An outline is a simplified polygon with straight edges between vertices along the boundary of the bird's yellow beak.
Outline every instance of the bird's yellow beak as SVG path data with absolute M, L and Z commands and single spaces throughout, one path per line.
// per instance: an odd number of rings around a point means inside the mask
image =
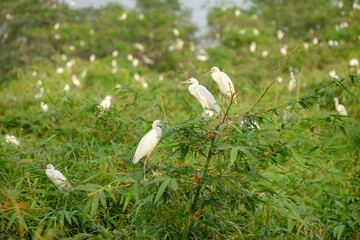
M 186 80 L 186 81 L 179 82 L 178 84 L 181 84 L 190 83 L 190 80 Z
M 212 72 L 211 68 L 210 70 L 209 70 L 205 72 L 204 71 L 204 75 L 206 73 Z

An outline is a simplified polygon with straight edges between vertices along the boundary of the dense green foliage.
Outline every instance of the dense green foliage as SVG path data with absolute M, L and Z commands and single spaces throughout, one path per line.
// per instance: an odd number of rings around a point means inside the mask
M 360 239 L 360 170 L 359 163 L 360 141 L 359 66 L 349 66 L 350 58 L 360 59 L 359 34 L 360 10 L 353 10 L 353 1 L 345 1 L 341 9 L 332 1 L 253 1 L 252 9 L 213 7 L 207 18 L 212 30 L 207 37 L 216 44 L 203 50 L 196 48 L 195 25 L 189 21 L 189 11 L 173 0 L 137 1 L 138 10 L 127 10 L 114 3 L 99 9 L 71 9 L 54 1 L 34 0 L 17 0 L 0 2 L 1 33 L 0 62 L 1 74 L 0 135 L 13 134 L 20 142 L 20 147 L 1 140 L 0 152 L 0 239 L 193 239 Z M 227 108 L 221 105 L 226 117 L 203 119 L 201 105 L 189 94 L 187 87 L 176 83 L 193 76 L 213 93 L 218 103 L 222 102 L 219 90 L 210 76 L 202 73 L 216 65 L 231 77 L 238 94 L 238 103 Z M 131 163 L 137 144 L 156 118 L 172 123 L 163 129 L 163 137 L 151 155 L 147 172 L 147 182 L 143 178 L 142 160 L 136 166 Z M 68 178 L 74 189 L 63 193 L 46 177 L 43 165 L 52 164 Z M 346 107 L 349 117 L 338 115 L 334 107 L 333 97 L 338 97 Z M 106 95 L 112 95 L 112 106 L 107 110 L 101 110 L 98 105 Z M 291 71 L 296 75 L 296 89 L 290 93 L 287 88 Z M 251 125 L 241 127 L 241 119 L 258 121 L 261 130 Z M 328 72 L 334 69 L 340 77 L 332 79 Z M 256 50 L 250 53 L 249 46 L 256 41 Z M 284 32 L 283 38 L 276 37 L 278 29 Z M 338 42 L 338 46 L 329 46 L 329 40 Z M 41 103 L 48 105 L 48 111 L 43 111 Z M 280 47 L 288 51 L 284 56 L 280 51 Z M 76 86 L 74 79 L 80 81 L 81 86 Z M 70 91 L 63 89 L 68 83 Z

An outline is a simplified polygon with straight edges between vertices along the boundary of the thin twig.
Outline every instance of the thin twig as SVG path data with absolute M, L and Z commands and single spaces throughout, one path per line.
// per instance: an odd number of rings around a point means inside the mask
M 287 56 L 284 63 L 283 64 L 276 74 L 266 88 L 262 94 L 250 110 L 248 111 L 249 113 L 252 112 L 252 111 L 262 99 L 269 89 L 273 84 L 278 76 L 286 69 L 287 65 L 288 62 L 290 58 L 301 45 L 302 42 L 300 41 L 298 44 Z

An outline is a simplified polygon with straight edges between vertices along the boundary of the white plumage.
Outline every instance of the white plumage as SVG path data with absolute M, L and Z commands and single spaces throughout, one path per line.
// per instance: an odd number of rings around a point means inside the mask
M 231 99 L 235 92 L 235 89 L 233 84 L 231 80 L 227 74 L 221 71 L 220 70 L 218 67 L 213 67 L 207 72 L 209 72 L 213 73 L 211 75 L 213 79 L 217 84 L 222 95 L 227 98 L 230 99 Z M 234 102 L 236 103 L 236 99 Z
M 47 166 L 46 164 L 46 174 L 50 179 L 58 188 L 61 191 L 67 190 L 68 191 L 72 190 L 72 187 L 65 177 L 60 171 L 56 170 L 52 164 L 48 164 Z
M 347 116 L 347 114 L 348 116 L 347 111 L 344 105 L 340 104 L 339 105 L 339 101 L 337 97 L 336 96 L 333 100 L 335 104 L 335 108 L 336 110 L 339 114 L 340 115 Z
M 290 78 L 291 78 L 289 82 L 288 89 L 289 93 L 291 94 L 295 88 L 296 86 L 296 80 L 294 76 L 294 73 L 292 72 L 290 72 Z
M 155 120 L 152 125 L 152 130 L 149 131 L 140 141 L 137 147 L 136 151 L 132 160 L 133 164 L 134 164 L 138 163 L 140 159 L 146 156 L 146 158 L 144 164 L 144 178 L 145 180 L 145 176 L 146 162 L 148 157 L 154 149 L 162 136 L 162 131 L 160 127 L 158 126 L 161 124 L 169 124 L 159 120 Z
M 111 104 L 111 96 L 109 95 L 108 94 L 102 102 L 101 101 L 100 108 L 102 109 L 106 109 L 110 108 Z
M 194 78 L 191 78 L 187 80 L 179 83 L 179 84 L 190 83 L 192 84 L 189 87 L 189 91 L 199 102 L 202 106 L 204 110 L 209 110 L 214 111 L 218 114 L 222 113 L 220 108 L 217 104 L 215 99 L 213 96 L 204 86 L 200 85 L 198 81 Z
M 9 134 L 5 135 L 5 139 L 6 143 L 8 143 L 18 146 L 20 146 L 20 142 L 17 140 L 15 136 L 11 135 L 7 135 Z

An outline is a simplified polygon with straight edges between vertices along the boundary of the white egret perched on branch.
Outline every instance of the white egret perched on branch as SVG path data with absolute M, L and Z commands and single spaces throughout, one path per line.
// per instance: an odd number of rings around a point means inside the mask
M 148 157 L 154 149 L 159 141 L 162 135 L 162 131 L 160 127 L 158 126 L 161 124 L 168 124 L 170 123 L 166 123 L 159 120 L 155 120 L 152 125 L 152 130 L 151 130 L 141 139 L 139 143 L 132 161 L 134 165 L 135 164 L 138 163 L 140 159 L 146 156 L 146 158 L 144 164 L 144 180 L 146 180 L 145 175 L 146 177 L 146 162 Z
M 344 105 L 340 104 L 339 105 L 339 100 L 336 96 L 333 100 L 335 104 L 335 108 L 336 110 L 339 114 L 340 115 L 347 116 L 347 111 Z
M 204 112 L 207 110 L 215 111 L 218 114 L 222 113 L 220 108 L 217 104 L 215 99 L 211 93 L 203 86 L 199 84 L 198 80 L 194 78 L 191 78 L 187 80 L 179 83 L 179 84 L 183 84 L 187 83 L 191 84 L 189 87 L 189 91 L 199 102 L 202 106 L 204 110 Z
M 220 70 L 218 67 L 213 67 L 208 71 L 204 73 L 206 73 L 211 72 L 212 74 L 211 75 L 213 79 L 217 84 L 222 95 L 227 98 L 231 100 L 234 96 L 235 90 L 234 86 L 231 80 L 227 74 L 221 71 Z M 234 103 L 236 103 L 236 100 L 234 100 Z
M 58 188 L 61 191 L 67 190 L 68 191 L 72 190 L 72 187 L 65 177 L 60 171 L 56 170 L 52 164 L 48 164 L 47 166 L 46 164 L 46 174 L 50 179 Z

